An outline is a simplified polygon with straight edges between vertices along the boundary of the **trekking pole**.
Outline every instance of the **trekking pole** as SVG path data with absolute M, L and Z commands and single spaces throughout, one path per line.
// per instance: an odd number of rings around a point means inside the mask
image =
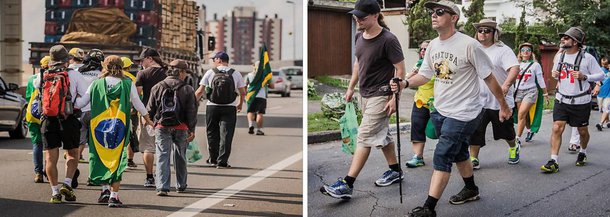
M 396 116 L 397 136 L 397 140 L 398 158 L 398 162 L 399 168 L 401 165 L 401 153 L 400 132 L 400 128 L 399 123 L 400 125 L 399 118 L 399 104 L 400 86 L 400 82 L 403 80 L 399 78 L 392 78 L 393 82 L 397 84 L 398 88 L 396 92 L 394 92 L 396 108 Z M 401 173 L 399 177 L 400 179 L 399 185 L 400 201 L 401 205 L 403 203 L 402 186 L 402 181 L 403 172 L 401 168 L 400 174 Z

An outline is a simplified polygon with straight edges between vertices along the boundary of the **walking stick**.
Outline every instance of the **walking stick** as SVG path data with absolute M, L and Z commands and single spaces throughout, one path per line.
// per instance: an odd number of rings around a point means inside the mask
M 400 168 L 402 162 L 401 159 L 401 145 L 400 140 L 399 111 L 399 105 L 400 85 L 400 81 L 403 79 L 397 78 L 392 78 L 393 82 L 397 84 L 398 88 L 396 92 L 394 92 L 396 108 L 396 113 L 397 139 L 398 159 L 398 164 Z M 403 203 L 402 186 L 402 181 L 403 172 L 401 168 L 400 174 L 401 173 L 399 177 L 400 179 L 399 185 L 400 201 L 401 205 Z

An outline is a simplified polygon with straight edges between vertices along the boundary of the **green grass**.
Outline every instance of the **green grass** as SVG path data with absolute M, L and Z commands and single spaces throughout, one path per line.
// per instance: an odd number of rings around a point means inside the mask
M 319 113 L 312 113 L 308 114 L 308 133 L 315 132 L 328 131 L 339 130 L 340 128 L 338 120 L 333 120 L 325 117 L 322 112 L 317 112 Z M 395 125 L 396 121 L 396 117 L 397 116 L 393 115 L 390 118 L 390 123 Z M 407 122 L 408 120 L 407 118 L 401 117 L 401 122 Z M 360 121 L 361 117 L 358 117 L 360 123 Z
M 320 101 L 322 97 L 318 95 L 313 95 L 315 96 L 308 96 L 308 100 Z
M 345 89 L 347 89 L 348 83 L 343 81 L 343 80 L 330 77 L 331 76 L 319 76 L 315 78 L 315 79 L 320 82 L 330 86 L 337 87 Z

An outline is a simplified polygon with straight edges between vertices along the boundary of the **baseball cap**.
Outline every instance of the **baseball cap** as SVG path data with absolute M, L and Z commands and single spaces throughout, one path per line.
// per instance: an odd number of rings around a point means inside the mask
M 169 66 L 173 67 L 174 68 L 185 70 L 189 72 L 190 72 L 190 68 L 189 70 L 188 65 L 186 62 L 186 61 L 180 59 L 176 59 L 171 62 L 170 62 Z
M 139 61 L 147 57 L 158 56 L 160 56 L 156 49 L 150 48 L 144 48 L 141 53 L 140 56 L 134 58 L 134 60 Z
M 220 51 L 216 53 L 211 59 L 219 58 L 224 61 L 229 61 L 229 57 L 228 54 L 223 51 Z
M 456 14 L 459 18 L 460 14 L 460 11 L 458 7 L 453 2 L 446 0 L 440 0 L 442 1 L 434 2 L 426 2 L 424 5 L 424 7 L 429 9 L 433 9 L 436 7 L 440 7 L 448 9 L 451 13 Z
M 62 45 L 56 45 L 52 47 L 51 47 L 49 51 L 50 55 L 50 59 L 49 66 L 54 66 L 66 63 L 67 61 L 71 59 L 71 57 L 68 52 L 66 48 Z
M 40 61 L 41 68 L 42 67 L 48 67 L 49 62 L 50 60 L 50 56 L 44 56 Z
M 377 0 L 358 0 L 355 5 L 354 9 L 348 12 L 349 13 L 359 18 L 362 18 L 367 16 L 371 14 L 375 14 L 380 12 L 381 10 Z

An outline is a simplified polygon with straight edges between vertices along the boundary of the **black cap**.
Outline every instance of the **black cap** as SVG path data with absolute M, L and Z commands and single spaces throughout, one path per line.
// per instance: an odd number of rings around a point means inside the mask
M 228 54 L 223 51 L 220 51 L 216 53 L 211 59 L 219 58 L 224 61 L 227 62 L 229 61 L 229 57 Z
M 367 16 L 371 14 L 375 14 L 380 12 L 381 10 L 377 0 L 358 0 L 355 5 L 354 10 L 347 12 L 359 18 L 362 18 Z
M 160 56 L 160 55 L 155 49 L 151 48 L 144 48 L 144 49 L 141 53 L 139 57 L 135 57 L 134 60 L 139 61 L 147 57 Z

